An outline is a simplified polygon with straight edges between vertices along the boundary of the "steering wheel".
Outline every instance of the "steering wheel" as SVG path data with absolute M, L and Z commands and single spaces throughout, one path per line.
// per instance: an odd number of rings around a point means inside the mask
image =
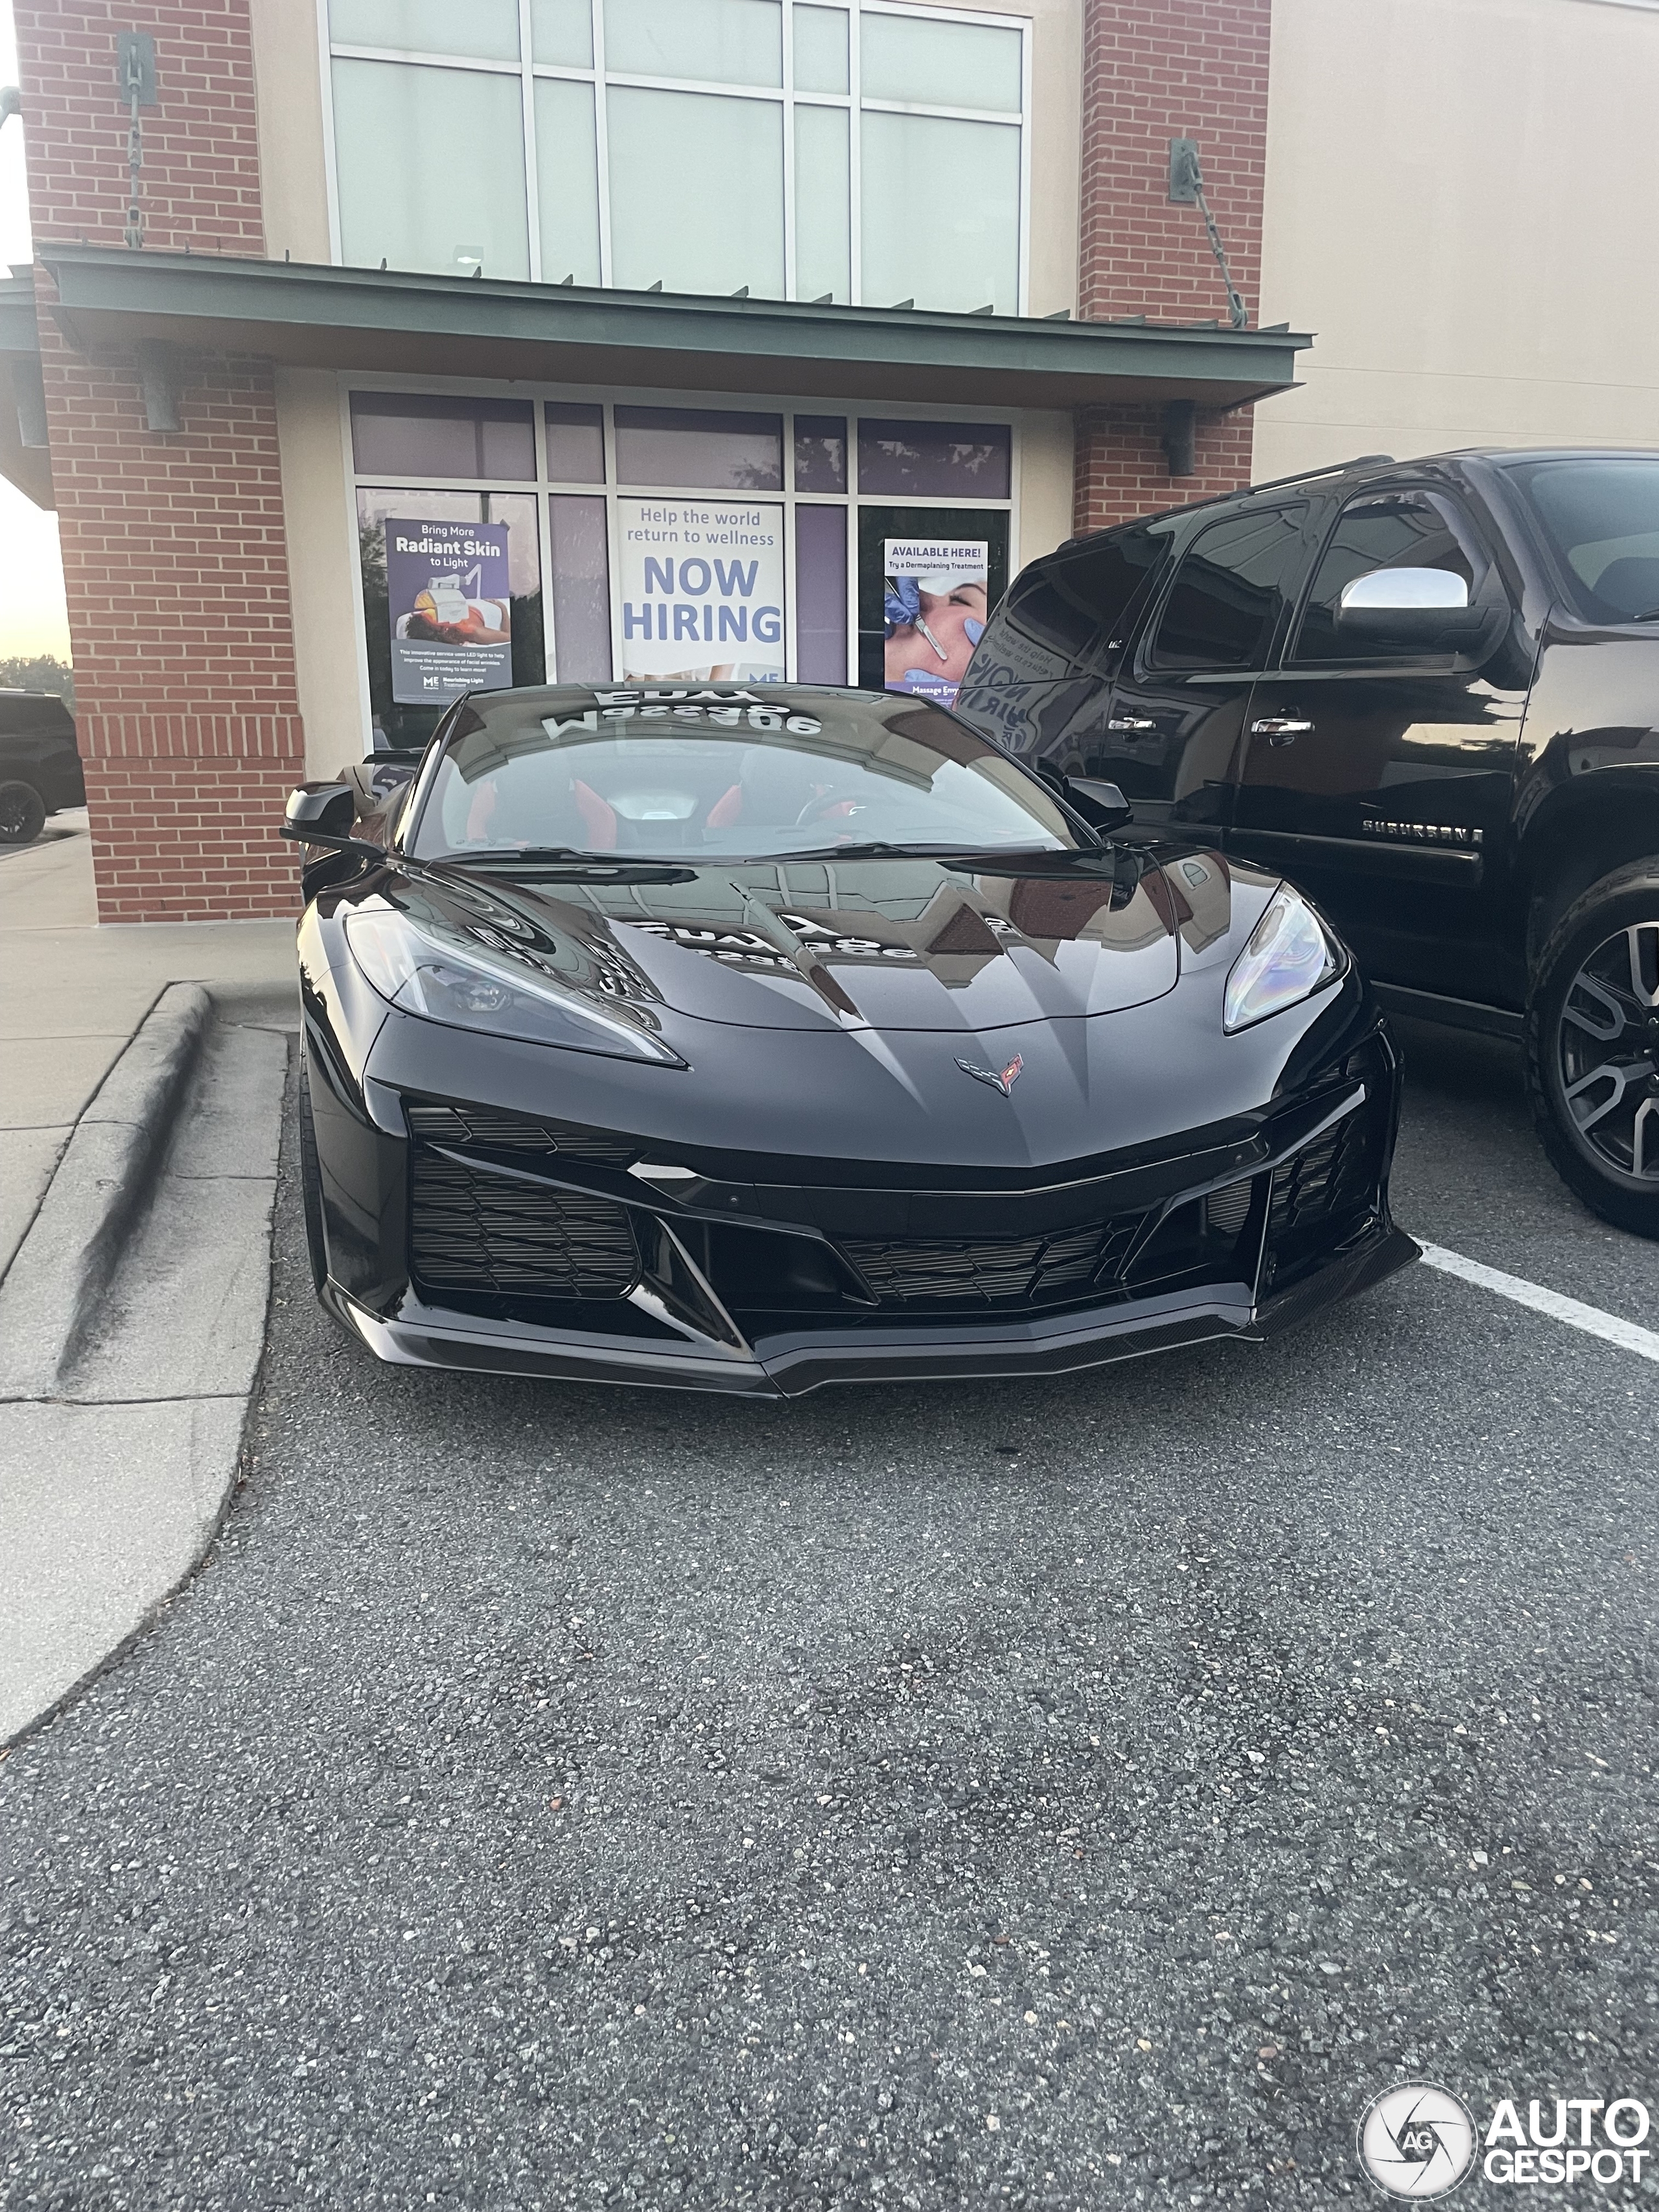
M 796 817 L 794 827 L 817 823 L 838 816 L 844 821 L 866 811 L 868 802 L 848 797 L 831 795 L 810 800 Z

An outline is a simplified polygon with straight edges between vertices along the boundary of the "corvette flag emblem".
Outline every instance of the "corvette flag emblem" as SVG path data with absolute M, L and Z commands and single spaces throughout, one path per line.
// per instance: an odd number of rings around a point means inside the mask
M 966 1074 L 981 1082 L 996 1089 L 1006 1098 L 1010 1094 L 1013 1085 L 1023 1071 L 1023 1057 L 1017 1054 L 1000 1072 L 981 1067 L 964 1059 L 957 1057 L 956 1063 Z

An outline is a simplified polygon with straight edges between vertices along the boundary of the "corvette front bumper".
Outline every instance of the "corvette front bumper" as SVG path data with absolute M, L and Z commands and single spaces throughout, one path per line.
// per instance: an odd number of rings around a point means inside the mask
M 1246 1283 L 1209 1285 L 1054 1316 L 871 1325 L 755 1336 L 742 1346 L 688 1341 L 680 1346 L 591 1331 L 559 1332 L 520 1322 L 477 1317 L 405 1300 L 393 1318 L 376 1316 L 330 1283 L 324 1303 L 378 1358 L 391 1364 L 561 1380 L 710 1391 L 766 1397 L 795 1397 L 830 1382 L 969 1379 L 1064 1373 L 1218 1340 L 1263 1342 L 1401 1269 L 1420 1255 L 1407 1234 L 1378 1221 L 1279 1295 L 1257 1301 Z

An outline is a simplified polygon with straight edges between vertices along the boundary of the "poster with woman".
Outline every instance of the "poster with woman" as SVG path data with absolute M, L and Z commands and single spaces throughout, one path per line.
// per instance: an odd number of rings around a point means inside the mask
M 913 538 L 884 540 L 884 682 L 886 690 L 912 693 L 951 706 L 986 624 L 988 602 L 989 541 Z
M 512 683 L 507 525 L 387 518 L 385 527 L 393 698 L 401 704 L 441 704 L 470 690 L 509 688 Z

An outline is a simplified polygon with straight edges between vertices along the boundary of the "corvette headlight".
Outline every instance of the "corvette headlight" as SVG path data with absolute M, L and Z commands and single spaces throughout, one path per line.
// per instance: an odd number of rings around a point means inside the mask
M 686 1063 L 636 1018 L 620 1008 L 612 1013 L 563 987 L 529 950 L 489 945 L 390 908 L 364 908 L 348 915 L 344 928 L 352 956 L 374 991 L 401 1010 L 442 1024 L 563 1048 L 678 1067 Z
M 1286 884 L 1279 885 L 1227 977 L 1224 1000 L 1224 1028 L 1229 1035 L 1300 1003 L 1344 971 L 1346 959 L 1305 900 Z

